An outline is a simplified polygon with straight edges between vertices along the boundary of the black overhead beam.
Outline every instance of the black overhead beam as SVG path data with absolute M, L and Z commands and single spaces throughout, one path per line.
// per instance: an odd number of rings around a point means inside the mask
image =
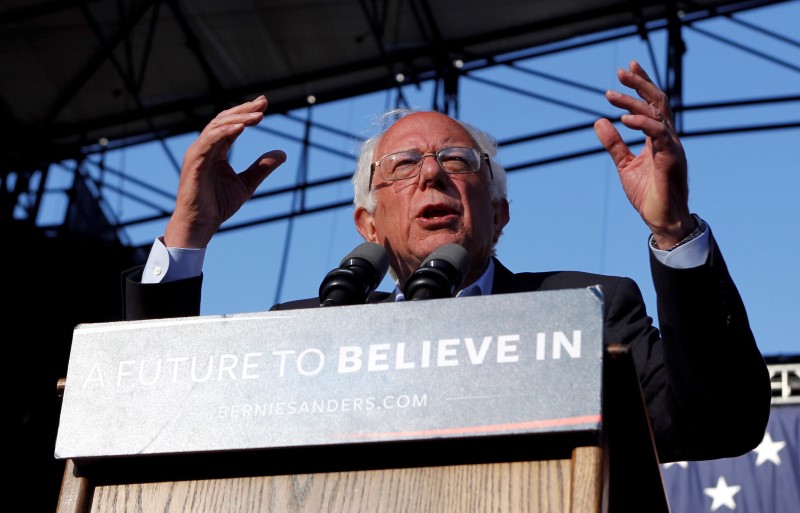
M 139 107 L 134 111 L 90 120 L 72 125 L 50 125 L 49 132 L 57 139 L 145 119 L 150 130 L 110 141 L 106 145 L 94 144 L 78 139 L 66 144 L 36 146 L 37 164 L 23 167 L 31 170 L 42 162 L 74 158 L 80 161 L 89 155 L 158 139 L 178 169 L 163 138 L 201 129 L 209 120 L 209 107 L 217 111 L 266 91 L 288 88 L 334 76 L 340 77 L 383 66 L 388 72 L 373 79 L 329 89 L 315 100 L 321 103 L 383 90 L 401 91 L 394 70 L 407 72 L 410 83 L 435 80 L 434 108 L 439 110 L 439 85 L 445 81 L 445 109 L 449 109 L 450 94 L 456 100 L 458 79 L 462 76 L 502 89 L 573 109 L 597 117 L 603 114 L 572 103 L 475 76 L 471 72 L 502 64 L 526 73 L 591 92 L 603 92 L 591 86 L 547 75 L 516 64 L 520 60 L 533 58 L 636 35 L 644 39 L 653 58 L 649 35 L 654 30 L 668 30 L 667 86 L 677 120 L 684 111 L 731 106 L 797 101 L 796 97 L 745 100 L 697 106 L 681 106 L 682 52 L 681 28 L 685 26 L 698 30 L 693 24 L 706 18 L 722 15 L 732 18 L 731 13 L 778 2 L 755 0 L 688 12 L 678 17 L 675 0 L 661 7 L 668 17 L 647 20 L 640 3 L 629 6 L 631 25 L 589 35 L 576 42 L 568 40 L 555 41 L 526 52 L 516 52 L 503 55 L 478 55 L 465 51 L 465 47 L 577 19 L 587 20 L 611 11 L 619 13 L 619 9 L 597 9 L 551 22 L 526 24 L 506 30 L 444 41 L 426 0 L 410 0 L 415 22 L 424 34 L 423 43 L 411 48 L 387 50 L 386 43 L 391 43 L 391 36 L 384 33 L 388 4 L 377 1 L 359 0 L 363 13 L 369 21 L 371 37 L 379 50 L 380 57 L 336 65 L 280 79 L 224 88 L 200 49 L 194 31 L 174 0 L 145 0 L 136 4 L 131 14 L 109 39 L 105 39 L 85 7 L 90 1 L 53 2 L 63 9 L 78 6 L 104 46 L 78 75 L 86 81 L 105 59 L 113 65 Z M 205 95 L 145 107 L 138 96 L 156 23 L 156 10 L 163 1 L 170 6 L 183 33 L 209 84 Z M 141 74 L 137 77 L 128 45 L 131 29 L 152 5 L 147 49 L 142 57 Z M 272 103 L 266 115 L 281 114 L 294 121 L 303 122 L 291 112 L 308 104 L 307 96 L 299 95 Z M 702 132 L 682 133 L 684 137 L 744 131 L 771 130 L 795 126 L 791 123 L 711 129 Z M 590 123 L 519 136 L 501 143 L 505 145 L 591 128 Z M 350 178 L 350 174 L 323 180 L 297 184 L 264 195 L 303 193 L 307 189 Z M 302 140 L 260 125 L 259 130 L 281 136 L 341 157 L 353 157 L 337 149 L 318 144 L 312 139 Z M 49 114 L 56 116 L 77 92 L 78 79 L 66 87 Z M 115 230 L 168 216 L 166 209 L 152 205 L 158 214 L 112 224 Z M 600 150 L 592 148 L 541 161 L 514 165 L 516 170 L 593 153 Z M 259 221 L 249 221 L 247 226 L 309 213 L 303 205 L 290 212 Z M 453 69 L 449 59 L 458 56 L 470 60 L 462 69 Z M 117 60 L 113 50 L 124 43 L 127 67 Z M 410 63 L 426 58 L 432 63 L 429 69 L 412 69 Z M 796 67 L 777 58 L 753 52 L 758 56 L 797 71 Z M 356 139 L 354 135 L 329 127 L 314 125 L 330 132 Z M 182 112 L 178 119 L 165 124 L 158 117 Z M 338 202 L 326 207 L 315 207 L 313 211 L 341 206 L 349 202 Z M 120 189 L 119 193 L 141 203 L 142 199 Z M 17 181 L 15 194 L 23 194 L 19 189 L 29 177 Z M 16 11 L 14 16 L 32 15 L 32 11 Z M 775 37 L 782 37 L 763 29 L 762 33 Z M 782 38 L 794 44 L 792 38 Z
M 380 44 L 381 31 L 373 19 L 370 24 L 381 53 L 379 57 L 330 67 L 281 79 L 255 83 L 187 99 L 182 99 L 148 107 L 147 113 L 153 117 L 179 112 L 185 113 L 188 119 L 174 121 L 149 132 L 153 138 L 166 137 L 200 129 L 207 121 L 207 116 L 199 113 L 216 111 L 265 91 L 294 87 L 326 78 L 341 76 L 383 66 L 392 71 L 393 65 L 428 58 L 432 55 L 464 54 L 463 48 L 576 21 L 586 21 L 613 13 L 619 13 L 618 8 L 605 7 L 583 11 L 576 15 L 543 22 L 528 23 L 498 31 L 493 31 L 452 40 L 448 42 L 435 40 L 413 48 L 388 51 Z M 142 113 L 135 111 L 117 115 L 101 117 L 67 126 L 50 126 L 51 139 L 56 140 L 104 129 L 142 119 Z M 317 101 L 321 103 L 397 87 L 394 73 L 388 73 L 384 77 L 352 84 L 317 95 Z M 683 19 L 691 21 L 779 2 L 774 0 L 753 0 L 689 13 Z M 91 145 L 79 141 L 50 146 L 47 157 L 54 161 L 93 151 Z M 286 112 L 305 106 L 305 95 L 299 95 L 280 102 L 272 102 L 270 112 Z M 130 28 L 131 20 L 141 16 L 141 12 L 153 2 L 140 3 L 138 11 L 134 12 L 108 45 L 115 46 Z M 102 50 L 80 76 L 86 78 L 107 54 Z M 667 7 L 648 5 L 650 9 L 659 8 L 658 15 L 667 15 Z M 79 78 L 68 89 L 67 93 L 73 92 L 80 83 Z M 132 140 L 141 140 L 141 134 L 131 133 Z M 630 23 L 635 23 L 637 15 L 631 12 Z M 71 95 L 65 93 L 59 104 Z

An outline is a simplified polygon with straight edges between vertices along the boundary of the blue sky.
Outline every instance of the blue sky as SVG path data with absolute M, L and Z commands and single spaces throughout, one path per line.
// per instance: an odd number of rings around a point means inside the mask
M 709 222 L 747 307 L 753 329 L 764 355 L 800 354 L 800 341 L 793 322 L 800 314 L 799 230 L 800 216 L 800 128 L 683 139 L 689 163 L 691 209 Z M 605 153 L 509 173 L 511 221 L 497 248 L 498 257 L 513 271 L 576 270 L 633 277 L 642 289 L 650 314 L 655 317 L 655 299 L 648 268 L 647 229 L 623 194 L 611 160 Z M 217 234 L 206 256 L 202 314 L 211 315 L 263 311 L 276 301 L 316 296 L 321 278 L 361 241 L 352 223 L 352 206 L 282 221 Z M 683 30 L 686 43 L 684 105 L 800 94 L 800 2 L 793 1 L 738 14 L 735 18 L 766 28 L 795 42 L 781 41 L 725 18 L 716 18 Z M 517 69 L 499 66 L 475 72 L 475 76 L 576 104 L 613 118 L 621 114 L 602 97 L 603 89 L 625 90 L 616 81 L 615 70 L 636 58 L 652 76 L 663 73 L 666 53 L 663 32 L 651 38 L 656 60 L 653 64 L 647 47 L 636 37 L 518 62 L 525 69 L 567 78 L 594 88 L 594 92 L 553 82 Z M 486 85 L 482 81 L 465 78 L 460 82 L 460 118 L 488 130 L 499 140 L 559 127 L 593 122 L 597 116 Z M 303 137 L 303 123 L 268 111 L 260 129 L 249 129 L 233 147 L 231 161 L 236 169 L 244 169 L 258 154 L 277 147 L 287 152 L 289 160 L 260 187 L 258 193 L 293 184 L 303 161 L 299 143 L 280 134 Z M 159 144 L 148 144 L 108 153 L 107 165 L 138 177 L 165 192 L 163 197 L 118 178 L 107 178 L 108 182 L 171 209 L 178 176 Z M 383 92 L 334 103 L 319 103 L 310 108 L 313 121 L 361 136 L 370 135 L 374 117 L 393 105 L 395 92 Z M 800 122 L 799 101 L 771 105 L 686 112 L 683 129 L 693 132 L 711 127 Z M 578 150 L 600 148 L 590 128 L 567 135 L 500 147 L 499 160 L 507 166 L 544 159 Z M 352 173 L 354 159 L 314 149 L 308 155 L 307 175 L 309 180 Z M 229 225 L 266 217 L 287 208 L 294 198 L 284 195 L 251 201 L 229 221 Z M 153 213 L 149 206 L 105 192 L 111 214 L 124 221 Z M 308 193 L 305 204 L 312 206 L 353 197 L 349 183 L 344 181 Z M 132 244 L 145 244 L 163 232 L 164 221 L 134 226 L 126 232 Z M 313 140 L 355 156 L 357 140 L 315 130 Z M 411 107 L 431 108 L 431 84 L 401 87 Z M 40 224 L 63 215 L 64 198 L 46 198 Z M 790 65 L 774 62 L 709 37 L 703 32 L 716 33 Z M 178 160 L 197 134 L 189 134 L 167 141 Z M 68 182 L 70 172 L 54 169 L 49 180 Z M 284 280 L 278 278 L 285 247 L 288 255 Z M 295 118 L 304 119 L 309 109 L 292 112 Z M 622 132 L 626 138 L 637 139 L 636 133 Z M 392 287 L 387 277 L 381 289 Z

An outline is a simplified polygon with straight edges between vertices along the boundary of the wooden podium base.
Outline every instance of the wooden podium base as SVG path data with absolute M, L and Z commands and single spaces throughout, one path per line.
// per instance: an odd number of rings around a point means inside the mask
M 57 513 L 181 512 L 206 513 L 340 512 L 425 513 L 501 512 L 516 513 L 558 513 L 599 512 L 602 504 L 602 450 L 598 447 L 578 447 L 573 450 L 571 459 L 461 465 L 218 479 L 91 486 L 87 479 L 75 476 L 73 461 L 68 461 Z

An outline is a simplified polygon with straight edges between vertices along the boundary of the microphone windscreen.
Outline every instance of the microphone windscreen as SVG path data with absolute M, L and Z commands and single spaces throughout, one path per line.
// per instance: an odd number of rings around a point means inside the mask
M 320 306 L 334 306 L 360 304 L 365 302 L 369 294 L 377 288 L 388 271 L 389 263 L 388 254 L 382 246 L 371 242 L 365 242 L 358 246 L 343 258 L 338 268 L 334 269 L 327 274 L 320 285 L 319 292 Z
M 347 255 L 343 258 L 339 265 L 341 267 L 346 265 L 349 260 L 359 258 L 365 260 L 371 264 L 381 278 L 388 272 L 389 262 L 388 254 L 384 248 L 378 244 L 371 242 L 364 242 L 355 248 Z
M 431 253 L 411 275 L 404 286 L 404 295 L 406 299 L 411 301 L 452 297 L 458 290 L 466 277 L 470 261 L 470 257 L 466 249 L 454 243 L 450 243 L 439 247 Z
M 458 271 L 459 276 L 463 279 L 466 275 L 469 266 L 470 260 L 469 254 L 465 248 L 455 243 L 449 243 L 441 246 L 432 252 L 422 263 L 420 267 L 425 267 L 430 262 L 434 260 L 443 260 L 448 262 L 455 267 Z

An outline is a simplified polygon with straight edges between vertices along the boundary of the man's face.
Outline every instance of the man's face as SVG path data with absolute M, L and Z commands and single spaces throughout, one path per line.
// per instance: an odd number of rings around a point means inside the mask
M 377 202 L 376 212 L 372 215 L 360 208 L 354 214 L 358 230 L 366 240 L 379 243 L 389 252 L 391 265 L 398 275 L 401 285 L 431 252 L 446 243 L 456 243 L 465 247 L 471 256 L 471 265 L 465 283 L 477 279 L 484 270 L 493 246 L 509 218 L 506 200 L 492 201 L 489 171 L 485 160 L 477 173 L 449 175 L 443 171 L 434 157 L 425 157 L 419 175 L 408 179 L 389 181 L 383 179 L 379 169 L 375 170 L 372 183 Z M 446 115 L 432 112 L 411 114 L 399 120 L 385 133 L 377 146 L 372 160 L 376 161 L 385 155 L 401 151 L 412 150 L 425 154 L 456 146 L 477 148 L 477 144 L 461 126 Z

